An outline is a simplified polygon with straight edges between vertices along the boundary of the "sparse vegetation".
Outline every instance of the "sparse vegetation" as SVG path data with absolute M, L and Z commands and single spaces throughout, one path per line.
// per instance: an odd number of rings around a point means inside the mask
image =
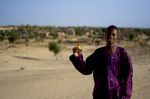
M 34 26 L 28 25 L 22 25 L 18 26 L 11 26 L 12 28 L 12 30 L 9 30 L 10 27 L 9 26 L 3 27 L 5 28 L 4 30 L 0 30 L 0 41 L 2 41 L 6 39 L 8 39 L 10 43 L 14 43 L 16 39 L 21 39 L 25 40 L 26 38 L 30 39 L 34 39 L 36 41 L 40 42 L 45 40 L 46 39 L 56 40 L 56 39 L 61 43 L 70 43 L 70 41 L 73 43 L 75 43 L 82 38 L 81 42 L 83 40 L 85 41 L 81 43 L 91 44 L 91 45 L 95 43 L 96 40 L 97 42 L 97 38 L 103 40 L 101 41 L 105 40 L 103 38 L 105 30 L 105 27 L 90 27 L 86 26 L 80 27 L 65 27 L 47 26 L 42 26 L 32 25 Z M 144 38 L 144 39 L 139 35 L 145 34 L 143 35 L 149 37 L 150 35 L 150 28 L 129 28 L 120 27 L 119 30 L 119 39 L 122 40 L 122 38 L 125 42 L 127 40 L 131 42 L 135 42 L 140 45 L 143 45 L 143 43 L 141 44 L 141 38 L 142 40 L 142 41 L 146 41 L 147 38 Z M 96 41 L 97 44 L 99 45 Z M 7 29 L 8 27 L 8 31 Z M 88 38 L 88 42 L 87 40 Z
M 20 69 L 21 71 L 25 69 L 26 68 L 22 67 Z

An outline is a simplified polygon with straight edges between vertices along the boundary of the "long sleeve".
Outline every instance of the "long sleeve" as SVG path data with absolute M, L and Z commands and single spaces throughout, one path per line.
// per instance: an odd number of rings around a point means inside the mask
M 123 61 L 121 62 L 123 62 L 122 66 L 123 64 L 122 71 L 122 84 L 121 88 L 122 86 L 121 91 L 121 99 L 130 99 L 131 98 L 132 90 L 132 83 L 133 69 L 132 65 L 131 58 L 127 53 L 128 52 L 124 51 Z
M 77 70 L 81 73 L 85 75 L 87 75 L 91 74 L 93 70 L 92 68 L 93 64 L 92 66 L 92 62 L 94 59 L 94 54 L 90 55 L 86 60 L 86 63 L 83 59 L 83 55 L 81 54 L 77 57 L 73 55 L 72 54 L 69 58 L 72 63 Z

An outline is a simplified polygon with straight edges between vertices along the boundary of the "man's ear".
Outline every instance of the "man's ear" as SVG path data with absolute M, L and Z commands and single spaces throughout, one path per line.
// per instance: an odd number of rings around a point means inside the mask
M 117 33 L 117 37 L 118 39 L 120 35 L 119 34 L 119 29 Z
M 106 32 L 102 33 L 104 34 L 104 39 L 106 39 L 107 32 L 106 34 Z

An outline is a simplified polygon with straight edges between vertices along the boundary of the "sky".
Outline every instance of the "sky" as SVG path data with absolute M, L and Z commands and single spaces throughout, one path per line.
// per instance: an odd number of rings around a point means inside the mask
M 121 27 L 150 27 L 150 0 L 0 0 L 0 26 L 9 25 L 23 25 L 21 24 L 27 25 L 25 24 L 34 25 L 43 25 L 62 26 L 108 26 L 113 24 L 114 25 Z

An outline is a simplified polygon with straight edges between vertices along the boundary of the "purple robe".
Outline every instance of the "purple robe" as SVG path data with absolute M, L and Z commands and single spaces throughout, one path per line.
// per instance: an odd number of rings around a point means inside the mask
M 132 66 L 131 59 L 127 52 L 124 48 L 120 47 L 117 47 L 115 52 L 113 54 L 109 55 L 106 51 L 106 47 L 102 47 L 97 49 L 96 48 L 95 52 L 88 57 L 87 58 L 85 62 L 83 59 L 83 55 L 81 54 L 77 57 L 76 57 L 73 55 L 70 56 L 70 59 L 76 69 L 80 72 L 85 75 L 88 75 L 93 73 L 94 82 L 93 99 L 129 99 L 131 98 L 132 88 L 132 82 L 133 70 Z

